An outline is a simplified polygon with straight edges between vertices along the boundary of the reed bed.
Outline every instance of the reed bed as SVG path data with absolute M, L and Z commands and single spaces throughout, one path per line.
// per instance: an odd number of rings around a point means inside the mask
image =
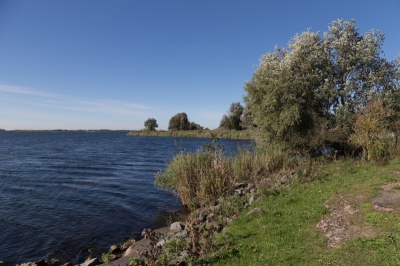
M 200 130 L 178 131 L 163 131 L 161 130 L 157 131 L 141 130 L 139 131 L 133 131 L 126 134 L 129 136 L 149 136 L 168 137 L 191 138 L 203 138 L 210 139 L 214 138 L 223 139 L 236 139 L 249 140 L 253 139 L 253 132 L 249 131 L 239 131 L 231 130 L 233 131 L 225 130 Z
M 168 189 L 174 190 L 181 199 L 183 205 L 193 207 L 208 203 L 208 205 L 233 187 L 234 173 L 231 164 L 231 159 L 225 156 L 222 151 L 218 150 L 213 152 L 198 151 L 195 153 L 184 153 L 178 154 L 168 166 L 166 170 L 157 174 L 155 184 L 160 187 Z
M 157 174 L 155 184 L 160 187 L 174 191 L 180 198 L 184 206 L 193 207 L 212 204 L 220 197 L 232 191 L 236 182 L 253 182 L 264 176 L 278 172 L 287 171 L 294 168 L 299 162 L 296 158 L 290 157 L 285 153 L 272 149 L 241 150 L 233 157 L 225 155 L 222 148 L 212 144 L 206 144 L 205 149 L 201 149 L 194 153 L 183 152 L 175 156 L 173 160 L 168 164 L 166 170 Z

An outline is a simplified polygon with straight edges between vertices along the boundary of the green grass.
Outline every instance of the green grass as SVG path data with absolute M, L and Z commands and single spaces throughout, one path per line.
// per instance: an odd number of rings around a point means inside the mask
M 248 130 L 241 131 L 231 130 L 232 131 L 227 130 L 223 130 L 217 129 L 219 130 L 199 130 L 177 131 L 151 131 L 147 130 L 133 131 L 126 134 L 129 136 L 149 136 L 168 137 L 191 138 L 205 138 L 209 139 L 213 138 L 226 139 L 240 139 L 247 140 L 254 139 L 253 132 Z
M 217 265 L 400 265 L 400 221 L 398 212 L 384 213 L 374 211 L 370 199 L 378 194 L 382 184 L 399 180 L 400 177 L 390 172 L 400 169 L 400 163 L 397 159 L 382 167 L 376 167 L 372 164 L 364 164 L 351 160 L 335 162 L 328 165 L 318 164 L 313 171 L 324 173 L 311 182 L 295 184 L 288 188 L 273 191 L 262 196 L 255 205 L 247 209 L 225 230 L 215 237 L 216 249 L 206 260 L 204 264 Z M 376 234 L 368 238 L 364 237 L 345 241 L 339 248 L 328 247 L 326 237 L 315 227 L 319 220 L 331 212 L 323 204 L 328 200 L 335 200 L 341 196 L 350 197 L 355 197 L 362 194 L 367 200 L 359 203 L 358 222 L 364 226 L 371 226 Z M 243 217 L 252 207 L 261 207 L 265 213 L 252 217 Z M 228 249 L 224 248 L 226 244 L 230 245 Z

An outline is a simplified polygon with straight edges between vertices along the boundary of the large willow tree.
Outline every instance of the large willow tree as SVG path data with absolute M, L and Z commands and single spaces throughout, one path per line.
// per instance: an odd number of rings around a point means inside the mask
M 315 151 L 327 145 L 339 148 L 350 137 L 355 112 L 366 105 L 370 100 L 378 95 L 386 98 L 388 103 L 396 104 L 395 99 L 398 95 L 399 68 L 396 61 L 390 62 L 385 59 L 381 49 L 384 39 L 384 35 L 378 31 L 373 30 L 363 35 L 359 33 L 354 21 L 337 20 L 331 23 L 328 31 L 322 35 L 318 32 L 314 33 L 309 30 L 293 37 L 288 44 L 287 48 L 276 47 L 273 52 L 262 55 L 260 64 L 255 71 L 251 80 L 244 85 L 247 93 L 244 97 L 246 108 L 251 109 L 251 117 L 253 124 L 257 125 L 260 135 L 260 140 L 268 145 L 278 144 L 283 147 L 299 152 Z

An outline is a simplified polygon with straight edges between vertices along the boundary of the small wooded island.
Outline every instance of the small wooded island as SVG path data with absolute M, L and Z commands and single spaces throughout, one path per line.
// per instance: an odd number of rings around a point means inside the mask
M 176 137 L 183 138 L 187 137 L 192 138 L 223 139 L 244 139 L 249 140 L 254 138 L 254 126 L 250 124 L 249 118 L 244 109 L 239 102 L 235 103 L 232 103 L 227 114 L 222 117 L 219 128 L 214 130 L 212 130 L 205 128 L 194 122 L 190 122 L 186 113 L 179 113 L 173 116 L 169 121 L 168 131 L 160 130 L 155 130 L 158 126 L 156 118 L 148 118 L 144 123 L 145 128 L 137 131 L 132 131 L 127 134 L 130 136 L 148 136 L 171 137 Z

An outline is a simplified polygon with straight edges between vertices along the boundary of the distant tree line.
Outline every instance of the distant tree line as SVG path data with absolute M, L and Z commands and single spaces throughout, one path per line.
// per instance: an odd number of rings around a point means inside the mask
M 186 113 L 182 112 L 173 116 L 169 121 L 168 130 L 176 131 L 181 130 L 203 130 L 204 128 L 198 124 L 194 122 L 190 122 Z M 158 127 L 157 120 L 153 118 L 148 118 L 144 123 L 145 129 L 150 131 L 154 130 Z
M 244 107 L 238 102 L 236 103 L 232 103 L 227 114 L 222 117 L 219 128 L 230 130 L 240 130 L 244 129 L 248 126 L 247 123 L 249 121 L 244 114 Z M 186 113 L 184 111 L 173 116 L 169 121 L 168 130 L 174 131 L 195 130 L 203 130 L 204 128 L 198 124 L 194 122 L 190 122 Z M 145 130 L 154 130 L 158 127 L 157 120 L 153 118 L 149 118 L 144 122 Z
M 244 128 L 244 124 L 242 120 L 242 116 L 244 109 L 242 105 L 238 102 L 236 103 L 232 103 L 227 114 L 223 116 L 220 122 L 220 126 L 218 127 L 230 130 L 241 130 Z

